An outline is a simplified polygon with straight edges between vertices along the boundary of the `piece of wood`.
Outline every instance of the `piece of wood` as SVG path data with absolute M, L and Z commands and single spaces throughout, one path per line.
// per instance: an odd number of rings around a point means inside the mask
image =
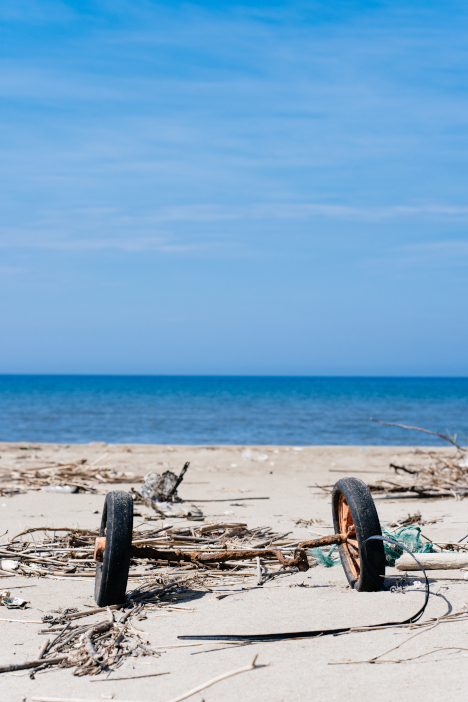
M 123 680 L 133 680 L 143 678 L 154 677 L 162 675 L 170 674 L 170 672 L 160 672 L 156 673 L 152 673 L 140 675 L 126 677 L 114 678 L 103 678 L 97 679 L 95 678 L 90 680 L 90 682 L 113 682 Z
M 0 673 L 3 673 L 15 671 L 32 668 L 44 665 L 51 665 L 62 662 L 64 660 L 68 659 L 68 655 L 65 655 L 54 658 L 44 659 L 27 662 L 20 664 L 13 664 L 0 667 Z
M 171 702 L 181 702 L 187 698 L 223 680 L 238 674 L 266 666 L 256 664 L 257 655 L 253 658 L 253 662 L 249 665 L 218 676 L 179 696 L 169 701 Z
M 421 564 L 427 570 L 435 570 L 458 569 L 468 566 L 468 553 L 449 553 L 446 552 L 442 553 L 416 553 L 415 556 Z M 410 555 L 405 553 L 395 563 L 396 568 L 401 571 L 416 571 L 420 569 L 417 563 Z
M 38 658 L 39 660 L 43 658 L 49 647 L 50 641 L 50 639 L 47 639 L 42 646 L 38 655 Z

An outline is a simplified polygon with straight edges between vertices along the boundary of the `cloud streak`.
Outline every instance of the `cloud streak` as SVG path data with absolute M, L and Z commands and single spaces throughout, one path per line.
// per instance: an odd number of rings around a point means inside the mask
M 352 222 L 380 222 L 388 220 L 463 222 L 468 221 L 468 206 L 440 204 L 402 205 L 379 207 L 369 207 L 312 203 L 286 203 L 282 204 L 266 202 L 237 207 L 214 204 L 186 205 L 167 207 L 138 215 L 115 208 L 86 208 L 67 210 L 47 211 L 24 228 L 4 227 L 0 231 L 0 247 L 29 246 L 43 248 L 73 248 L 74 244 L 68 237 L 79 237 L 79 248 L 137 247 L 141 251 L 146 245 L 151 249 L 170 245 L 175 236 L 172 230 L 160 229 L 160 225 L 217 223 L 228 222 L 245 222 L 304 219 L 310 221 L 321 219 L 333 219 Z M 104 238 L 100 235 L 105 231 L 114 233 Z M 85 230 L 89 236 L 82 237 Z

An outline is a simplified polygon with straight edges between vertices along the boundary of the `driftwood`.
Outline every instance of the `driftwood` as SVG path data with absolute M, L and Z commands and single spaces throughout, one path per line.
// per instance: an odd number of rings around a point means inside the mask
M 426 433 L 437 436 L 443 440 L 448 442 L 454 446 L 459 450 L 463 449 L 458 445 L 454 439 L 444 434 L 416 426 L 410 426 L 397 423 L 390 422 L 386 422 L 372 418 L 370 418 L 370 421 L 383 425 L 388 426 L 393 426 L 405 429 L 412 430 L 420 431 Z
M 419 498 L 462 497 L 468 495 L 468 475 L 467 450 L 459 445 L 456 441 L 456 437 L 418 427 L 370 419 L 380 424 L 399 427 L 410 430 L 415 430 L 436 436 L 452 445 L 456 451 L 455 455 L 451 454 L 441 455 L 441 451 L 427 450 L 417 450 L 417 454 L 425 459 L 423 464 L 407 466 L 390 463 L 390 467 L 396 472 L 395 481 L 381 480 L 368 486 L 372 493 L 397 494 L 411 494 Z
M 443 552 L 439 553 L 416 553 L 415 556 L 421 564 L 427 570 L 434 570 L 457 569 L 468 567 L 468 552 L 462 552 L 458 553 L 452 552 Z M 396 568 L 401 571 L 414 571 L 419 570 L 419 566 L 409 554 L 403 554 L 395 563 Z
M 20 664 L 13 664 L 0 667 L 0 673 L 4 673 L 27 669 L 34 668 L 45 665 L 51 665 L 56 664 L 68 659 L 68 655 L 63 655 L 58 657 L 46 659 L 41 658 L 40 660 L 31 661 Z
M 241 673 L 250 671 L 258 668 L 265 667 L 265 665 L 257 665 L 256 662 L 258 655 L 257 653 L 250 665 L 240 668 L 213 678 L 202 684 L 169 701 L 172 702 L 181 702 L 191 696 L 223 680 Z
M 123 473 L 100 463 L 109 455 L 106 453 L 89 465 L 87 459 L 82 459 L 67 463 L 55 462 L 45 465 L 43 459 L 38 459 L 39 466 L 33 459 L 33 465 L 28 467 L 20 466 L 11 467 L 0 474 L 0 495 L 9 495 L 44 489 L 47 490 L 54 486 L 57 488 L 70 487 L 72 492 L 88 492 L 104 494 L 103 485 L 113 483 L 134 482 L 135 478 L 134 474 L 129 472 Z
M 386 480 L 382 480 L 375 484 L 367 484 L 372 493 L 395 494 L 404 494 L 413 493 L 415 497 L 420 498 L 450 497 L 463 496 L 468 495 L 468 486 L 460 487 L 456 485 L 451 489 L 438 488 L 434 485 L 418 485 L 416 484 L 408 485 L 393 483 Z

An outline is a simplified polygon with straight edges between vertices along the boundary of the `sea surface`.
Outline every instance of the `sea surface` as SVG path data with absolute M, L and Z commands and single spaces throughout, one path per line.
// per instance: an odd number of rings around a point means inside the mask
M 442 440 L 429 434 L 381 425 L 371 421 L 371 417 L 384 421 L 415 425 L 435 431 L 457 433 L 461 444 L 468 443 L 468 378 L 300 377 L 69 376 L 0 375 L 0 441 L 83 443 L 91 442 L 208 445 L 236 444 L 251 445 L 443 445 Z

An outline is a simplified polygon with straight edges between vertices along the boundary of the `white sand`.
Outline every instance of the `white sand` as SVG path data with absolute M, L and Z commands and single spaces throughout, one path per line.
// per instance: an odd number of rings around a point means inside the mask
M 329 700 L 465 700 L 467 696 L 466 651 L 443 651 L 415 661 L 396 665 L 391 663 L 330 666 L 331 661 L 366 660 L 404 641 L 412 633 L 398 628 L 343 636 L 236 647 L 215 643 L 192 647 L 162 649 L 160 658 L 139 658 L 126 663 L 111 678 L 167 671 L 171 674 L 147 679 L 100 682 L 74 677 L 68 668 L 41 673 L 32 681 L 26 671 L 1 675 L 0 700 L 29 701 L 33 695 L 93 700 L 106 699 L 164 702 L 216 675 L 250 663 L 254 655 L 269 666 L 222 682 L 190 698 L 194 702 Z M 244 460 L 242 454 L 246 447 L 107 446 L 102 444 L 75 446 L 41 445 L 41 450 L 23 451 L 16 444 L 0 444 L 0 466 L 4 469 L 16 463 L 27 465 L 37 456 L 44 460 L 95 459 L 107 451 L 108 457 L 101 463 L 142 476 L 150 470 L 180 469 L 187 459 L 192 464 L 178 493 L 187 500 L 226 498 L 228 502 L 199 502 L 208 520 L 243 521 L 250 527 L 268 525 L 281 532 L 291 531 L 299 538 L 314 538 L 315 531 L 294 526 L 297 518 L 322 518 L 325 523 L 314 530 L 324 534 L 332 533 L 330 497 L 310 487 L 317 483 L 332 484 L 341 477 L 354 475 L 368 481 L 393 475 L 388 463 L 416 460 L 408 447 L 307 447 L 299 451 L 286 447 L 251 447 L 252 457 L 268 454 L 267 461 Z M 422 593 L 358 593 L 349 589 L 341 565 L 328 569 L 321 567 L 219 600 L 211 592 L 187 601 L 195 613 L 174 612 L 164 617 L 151 613 L 141 626 L 150 634 L 152 647 L 178 644 L 178 634 L 259 633 L 339 627 L 398 620 L 411 614 L 422 604 Z M 30 526 L 98 527 L 103 495 L 75 494 L 68 495 L 34 492 L 0 500 L 0 533 L 11 536 Z M 0 617 L 22 620 L 39 620 L 44 612 L 59 607 L 75 606 L 81 609 L 93 603 L 93 582 L 9 577 L 0 579 L 0 588 L 15 587 L 14 593 L 30 600 L 30 607 L 23 611 L 0 609 Z M 382 523 L 396 520 L 420 509 L 424 518 L 443 516 L 443 522 L 422 528 L 425 535 L 436 540 L 458 540 L 468 533 L 466 501 L 375 500 Z M 36 634 L 42 625 L 0 622 L 3 641 L 0 664 L 35 659 L 45 638 Z M 426 617 L 445 614 L 449 606 L 458 611 L 468 599 L 467 584 L 461 571 L 443 572 L 432 572 L 431 597 Z M 442 646 L 468 646 L 466 622 L 442 625 L 417 637 L 388 657 L 393 659 L 411 657 Z M 264 497 L 271 499 L 240 502 L 239 497 Z

